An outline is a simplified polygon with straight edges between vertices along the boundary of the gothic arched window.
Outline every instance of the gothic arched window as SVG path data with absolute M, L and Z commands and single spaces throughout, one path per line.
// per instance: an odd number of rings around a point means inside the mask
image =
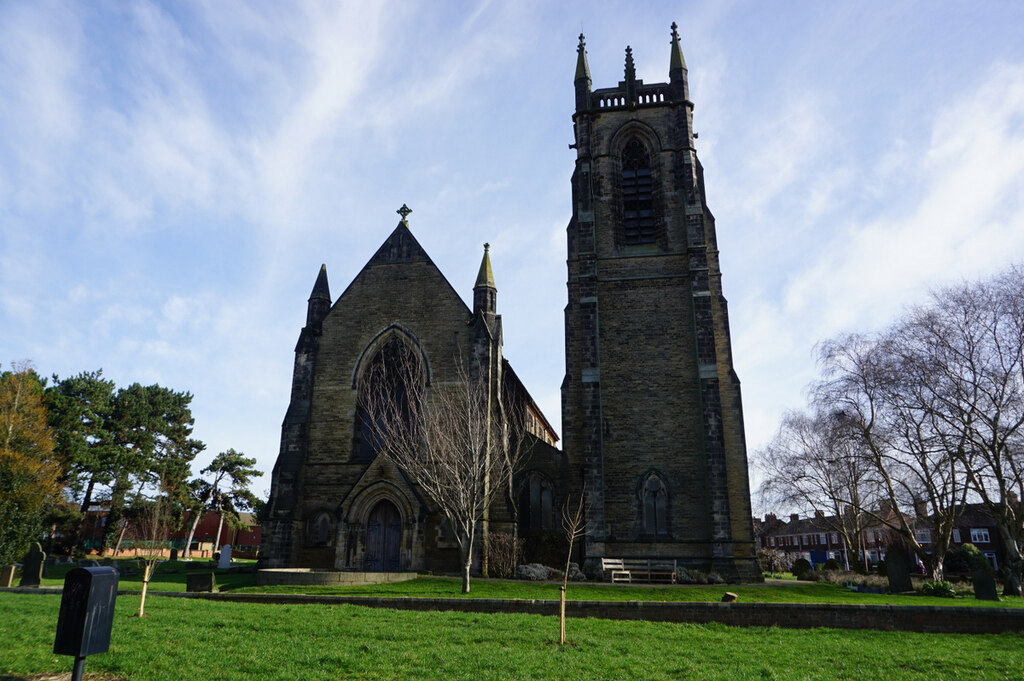
M 410 387 L 418 378 L 417 358 L 406 344 L 397 338 L 393 338 L 384 344 L 372 358 L 360 381 L 355 420 L 355 429 L 351 460 L 358 462 L 371 462 L 382 449 L 381 433 L 386 427 L 387 414 L 398 415 L 408 423 L 411 418 Z
M 534 530 L 549 530 L 554 528 L 554 504 L 553 485 L 546 477 L 535 472 L 529 474 L 521 484 L 518 497 L 519 526 L 521 531 Z
M 622 177 L 621 182 L 623 217 L 623 244 L 628 245 L 652 244 L 656 242 L 656 227 L 653 197 L 653 180 L 648 150 L 636 137 L 628 142 L 623 150 L 621 159 Z
M 669 535 L 668 524 L 668 491 L 667 487 L 659 475 L 652 472 L 642 483 L 640 489 L 640 502 L 642 517 L 642 533 L 651 536 L 665 536 Z

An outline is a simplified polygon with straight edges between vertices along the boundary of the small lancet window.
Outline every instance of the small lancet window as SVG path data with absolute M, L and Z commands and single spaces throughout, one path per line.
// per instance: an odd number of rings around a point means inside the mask
M 329 546 L 333 527 L 333 523 L 330 514 L 326 512 L 320 512 L 310 523 L 309 543 L 313 546 Z
M 621 184 L 623 207 L 623 240 L 626 246 L 656 243 L 656 227 L 653 202 L 653 182 L 648 151 L 638 139 L 634 138 L 627 143 L 622 154 L 622 180 Z
M 656 474 L 652 472 L 643 483 L 640 490 L 643 534 L 651 536 L 665 536 L 669 535 L 668 526 L 668 490 L 661 478 Z

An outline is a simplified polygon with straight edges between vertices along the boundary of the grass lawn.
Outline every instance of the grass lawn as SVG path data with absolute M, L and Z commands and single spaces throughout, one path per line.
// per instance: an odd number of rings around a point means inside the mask
M 988 607 L 1024 607 L 1024 598 L 1004 598 L 1000 603 L 979 601 L 970 596 L 952 599 L 907 595 L 872 594 L 859 593 L 832 584 L 789 581 L 784 584 L 694 586 L 643 586 L 590 583 L 571 583 L 567 591 L 568 600 L 707 602 L 718 602 L 726 590 L 736 593 L 741 602 L 883 604 Z M 261 593 L 440 598 L 490 598 L 557 600 L 559 584 L 501 580 L 473 579 L 469 595 L 460 594 L 461 581 L 457 578 L 422 576 L 414 580 L 387 584 L 359 586 L 256 586 L 255 574 L 205 568 L 196 571 L 214 572 L 219 590 L 245 593 Z M 185 592 L 189 562 L 162 563 L 150 583 L 151 591 Z M 52 566 L 43 582 L 44 586 L 62 587 L 67 566 Z M 121 577 L 119 589 L 141 591 L 141 574 Z
M 568 621 L 569 648 L 556 646 L 557 618 L 531 615 L 495 615 L 381 610 L 342 605 L 279 605 L 230 603 L 155 597 L 147 599 L 148 618 L 134 618 L 138 596 L 119 596 L 110 652 L 86 659 L 86 676 L 101 673 L 128 680 L 363 679 L 652 679 L 792 681 L 819 679 L 956 680 L 1021 679 L 1024 634 L 961 635 L 866 631 L 796 630 L 577 619 Z M 0 673 L 20 679 L 43 673 L 69 672 L 73 661 L 51 653 L 60 597 L 2 592 L 0 596 Z
M 737 593 L 741 602 L 885 604 L 911 605 L 1024 607 L 1024 598 L 1003 599 L 1000 603 L 980 601 L 970 597 L 953 599 L 906 595 L 872 594 L 854 592 L 843 587 L 825 583 L 793 582 L 779 585 L 650 586 L 571 583 L 566 591 L 568 600 L 718 602 L 726 591 Z M 420 577 L 414 580 L 389 584 L 358 586 L 276 586 L 272 587 L 240 586 L 234 591 L 254 593 L 295 593 L 400 597 L 557 599 L 559 584 L 475 579 L 471 582 L 471 594 L 460 594 L 459 579 L 439 577 Z

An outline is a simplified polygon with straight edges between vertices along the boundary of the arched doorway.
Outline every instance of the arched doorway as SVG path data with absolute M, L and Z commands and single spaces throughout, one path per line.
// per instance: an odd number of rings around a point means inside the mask
M 380 571 L 385 572 L 398 571 L 400 567 L 400 552 L 402 533 L 402 525 L 400 513 L 393 503 L 385 499 L 377 503 L 371 511 L 367 520 L 365 563 L 364 570 L 369 571 Z

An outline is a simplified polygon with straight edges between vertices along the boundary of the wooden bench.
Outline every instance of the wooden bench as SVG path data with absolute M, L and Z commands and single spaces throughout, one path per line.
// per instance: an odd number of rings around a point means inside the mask
M 647 583 L 676 583 L 676 561 L 672 560 L 671 562 L 645 559 L 602 558 L 601 562 L 603 575 L 613 583 L 623 582 L 628 583 L 640 582 Z

